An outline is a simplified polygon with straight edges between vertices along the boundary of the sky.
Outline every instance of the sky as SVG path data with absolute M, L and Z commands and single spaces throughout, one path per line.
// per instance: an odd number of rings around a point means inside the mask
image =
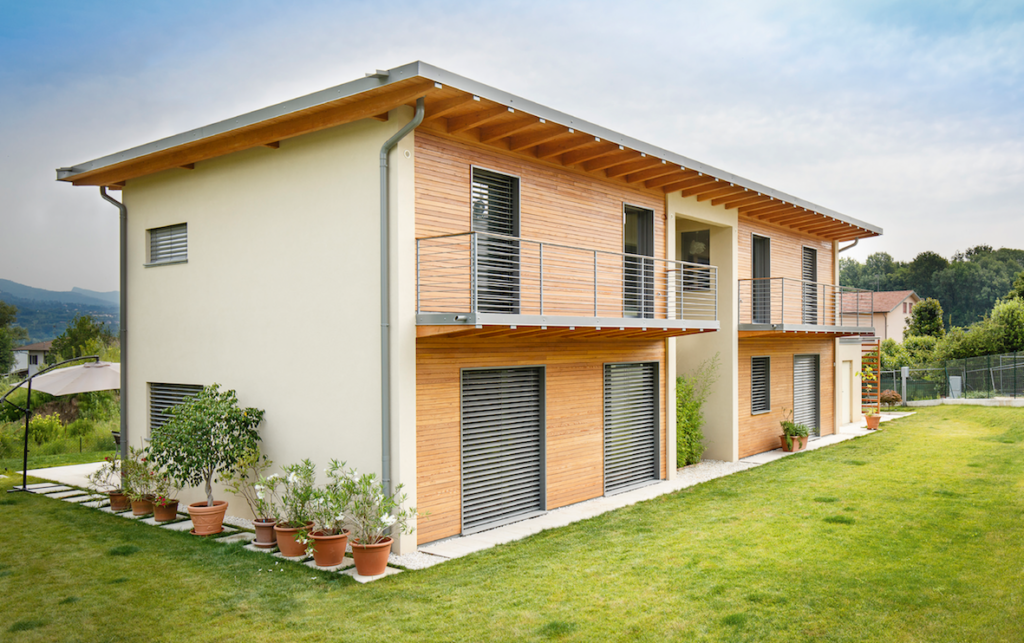
M 372 2 L 162 1 L 31 2 L 0 0 L 0 278 L 51 290 L 118 288 L 118 210 L 100 199 L 98 189 L 55 182 L 56 170 L 361 77 L 367 72 L 420 60 L 884 228 L 883 237 L 864 240 L 845 255 L 861 260 L 882 250 L 903 262 L 928 249 L 947 257 L 978 244 L 1024 249 L 1024 2 L 736 1 L 542 1 L 470 2 L 449 0 Z

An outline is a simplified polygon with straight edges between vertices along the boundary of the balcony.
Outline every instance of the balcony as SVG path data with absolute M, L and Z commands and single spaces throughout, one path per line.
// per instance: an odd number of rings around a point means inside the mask
M 563 330 L 590 329 L 590 335 L 641 336 L 645 338 L 717 330 L 717 267 L 557 244 L 478 232 L 417 239 L 417 325 L 422 326 L 450 326 L 478 329 L 499 326 L 511 330 L 555 327 Z M 451 327 L 436 332 L 452 332 Z
M 874 331 L 872 325 L 873 291 L 786 278 L 739 279 L 739 330 L 741 336 L 796 332 L 801 333 L 825 333 L 835 335 L 871 335 Z

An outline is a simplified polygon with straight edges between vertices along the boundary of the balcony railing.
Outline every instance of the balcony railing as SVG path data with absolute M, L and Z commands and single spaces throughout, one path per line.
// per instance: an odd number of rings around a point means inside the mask
M 856 327 L 868 328 L 872 327 L 873 291 L 786 278 L 739 279 L 739 324 L 744 325 L 779 325 L 802 326 Z
M 558 325 L 558 320 L 591 320 L 590 325 L 600 325 L 595 319 L 638 320 L 628 325 L 643 325 L 646 319 L 672 321 L 671 327 L 683 327 L 685 321 L 700 321 L 699 328 L 717 325 L 717 267 L 557 244 L 478 232 L 417 239 L 417 310 L 421 324 L 467 322 L 461 317 L 471 313 L 478 320 L 485 316 L 493 323 L 505 316 L 508 323 L 528 323 L 529 318 Z

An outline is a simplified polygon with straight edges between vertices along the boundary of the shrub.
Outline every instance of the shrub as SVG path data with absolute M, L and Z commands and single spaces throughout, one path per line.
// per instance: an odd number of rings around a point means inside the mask
M 65 428 L 65 433 L 67 437 L 82 437 L 94 433 L 96 430 L 96 424 L 91 420 L 80 418 L 68 424 Z
M 31 418 L 29 423 L 30 437 L 38 446 L 53 441 L 62 436 L 63 432 L 63 426 L 61 422 L 59 414 L 53 413 L 49 415 L 36 415 Z
M 888 389 L 881 392 L 880 397 L 880 402 L 890 407 L 902 403 L 902 398 L 900 394 L 893 390 L 888 390 Z
M 702 427 L 704 423 L 703 406 L 711 392 L 711 387 L 718 378 L 718 353 L 713 357 L 701 363 L 690 376 L 678 376 L 676 384 L 676 400 L 677 422 L 676 430 L 677 446 L 677 466 L 689 465 L 699 462 L 704 451 Z

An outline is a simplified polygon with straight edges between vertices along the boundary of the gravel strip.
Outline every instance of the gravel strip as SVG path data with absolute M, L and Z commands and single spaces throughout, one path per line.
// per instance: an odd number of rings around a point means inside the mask
M 736 462 L 729 462 L 713 460 L 704 460 L 699 463 L 681 468 L 677 470 L 676 478 L 679 488 L 684 488 L 755 467 L 760 465 L 740 461 Z
M 426 569 L 449 559 L 443 557 L 429 554 L 422 552 L 415 552 L 405 555 L 401 555 L 389 554 L 389 564 L 398 566 L 412 570 Z

